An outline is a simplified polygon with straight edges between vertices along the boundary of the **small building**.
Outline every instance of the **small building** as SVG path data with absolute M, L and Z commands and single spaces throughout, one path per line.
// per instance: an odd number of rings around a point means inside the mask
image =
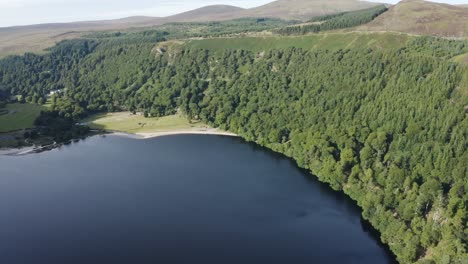
M 48 97 L 52 97 L 55 93 L 56 94 L 63 92 L 59 89 L 60 90 L 54 90 L 49 92 Z

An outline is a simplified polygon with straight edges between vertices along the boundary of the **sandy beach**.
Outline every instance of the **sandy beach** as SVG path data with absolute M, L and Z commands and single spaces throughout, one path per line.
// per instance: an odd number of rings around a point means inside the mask
M 117 132 L 113 132 L 112 135 L 129 137 L 137 139 L 146 139 L 165 136 L 178 135 L 184 135 L 188 134 L 199 135 L 214 135 L 231 136 L 235 137 L 239 136 L 233 133 L 219 130 L 215 129 L 209 129 L 207 130 L 176 130 L 172 131 L 152 132 L 145 132 L 131 133 Z

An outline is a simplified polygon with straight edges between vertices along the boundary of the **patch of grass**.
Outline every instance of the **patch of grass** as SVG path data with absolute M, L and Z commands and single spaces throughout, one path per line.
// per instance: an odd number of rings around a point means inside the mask
M 0 133 L 2 133 L 24 129 L 30 128 L 34 127 L 34 123 L 35 119 L 39 116 L 40 112 L 45 109 L 43 106 L 34 104 L 22 104 L 16 103 L 14 104 L 7 104 L 5 108 L 1 109 L 0 108 L 0 112 L 6 113 L 0 116 Z M 5 112 L 8 111 L 8 113 Z
M 146 118 L 141 115 L 134 115 L 129 112 L 123 112 L 119 113 L 112 113 L 95 115 L 82 121 L 92 129 L 100 129 L 112 131 L 117 131 L 129 133 L 155 133 L 160 132 L 181 131 L 200 130 L 198 129 L 208 128 L 208 126 L 198 121 L 194 121 L 191 123 L 184 117 L 180 115 L 174 115 L 156 118 Z
M 281 49 L 290 47 L 294 47 L 309 50 L 323 49 L 334 50 L 352 48 L 366 48 L 385 49 L 402 47 L 415 37 L 404 34 L 394 33 L 360 33 L 352 32 L 350 33 L 330 33 L 316 34 L 304 36 L 285 36 L 281 37 L 277 36 L 265 37 L 224 38 L 219 38 L 196 40 L 190 40 L 184 45 L 188 48 L 197 49 L 207 49 L 217 51 L 221 51 L 227 49 L 242 49 L 257 52 L 274 49 Z
M 468 65 L 468 53 L 464 53 L 466 54 L 462 54 L 457 56 L 451 59 L 454 61 L 465 65 Z

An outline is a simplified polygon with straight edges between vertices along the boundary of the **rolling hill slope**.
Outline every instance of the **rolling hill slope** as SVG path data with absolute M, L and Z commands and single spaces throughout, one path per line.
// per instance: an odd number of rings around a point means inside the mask
M 232 19 L 234 15 L 244 11 L 245 9 L 233 6 L 225 5 L 211 5 L 213 6 L 208 6 L 200 8 L 190 11 L 175 15 L 160 19 L 154 22 L 158 23 L 181 22 L 190 22 L 211 21 L 215 21 Z
M 372 22 L 362 27 L 363 30 L 378 31 L 390 31 L 401 32 L 420 35 L 429 35 L 447 37 L 468 37 L 468 9 L 459 6 L 430 2 L 419 0 L 404 0 L 389 9 L 389 11 L 380 16 Z
M 342 12 L 359 10 L 369 8 L 378 5 L 378 3 L 354 0 L 280 0 L 255 8 L 249 9 L 242 13 L 243 16 L 270 17 L 276 17 L 284 19 L 288 19 L 307 20 L 315 16 L 337 13 Z
M 153 23 L 183 22 L 216 21 L 226 20 L 249 17 L 266 17 L 279 18 L 287 20 L 307 20 L 316 16 L 365 9 L 378 5 L 380 3 L 375 3 L 356 0 L 278 0 L 267 4 L 249 9 L 244 9 L 237 7 L 225 5 L 216 5 L 204 7 L 180 14 L 156 20 Z
M 94 31 L 120 29 L 134 27 L 145 26 L 152 23 L 159 18 L 139 16 L 113 20 L 95 21 L 67 23 L 40 24 L 36 25 L 0 28 L 0 58 L 8 55 L 17 54 L 22 54 L 26 52 L 40 52 L 47 48 L 52 46 L 61 41 L 67 39 L 71 39 L 79 37 L 85 32 Z

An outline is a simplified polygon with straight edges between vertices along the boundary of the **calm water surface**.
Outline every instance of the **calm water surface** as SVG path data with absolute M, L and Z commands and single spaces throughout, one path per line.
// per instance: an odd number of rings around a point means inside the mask
M 363 264 L 391 263 L 391 257 L 366 230 L 361 220 L 359 211 L 349 200 L 310 178 L 289 160 L 236 138 L 198 135 L 182 135 L 143 140 L 138 140 L 113 136 L 92 138 L 48 152 L 17 157 L 0 156 L 0 263 L 17 264 L 123 263 L 128 264 L 162 263 L 354 263 Z

